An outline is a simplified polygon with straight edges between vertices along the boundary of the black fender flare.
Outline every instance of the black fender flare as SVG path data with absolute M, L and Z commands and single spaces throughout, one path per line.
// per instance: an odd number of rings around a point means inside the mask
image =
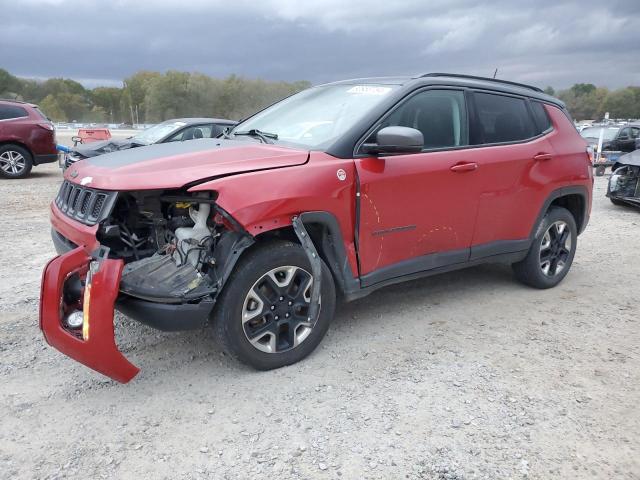
M 583 201 L 582 219 L 579 223 L 578 234 L 582 233 L 586 227 L 589 219 L 589 209 L 588 202 L 589 197 L 587 187 L 580 185 L 562 187 L 551 192 L 545 201 L 532 228 L 529 236 L 530 240 L 534 239 L 545 215 L 553 201 L 565 196 L 572 195 L 579 195 Z
M 358 278 L 354 276 L 350 266 L 344 244 L 344 239 L 340 227 L 336 218 L 332 213 L 325 211 L 310 211 L 306 212 L 302 212 L 298 216 L 306 228 L 311 225 L 320 225 L 326 230 L 326 234 L 319 238 L 312 238 L 316 244 L 316 248 L 323 253 L 328 266 L 342 291 L 347 296 L 356 291 L 360 290 L 360 283 Z M 318 246 L 317 242 L 322 242 Z

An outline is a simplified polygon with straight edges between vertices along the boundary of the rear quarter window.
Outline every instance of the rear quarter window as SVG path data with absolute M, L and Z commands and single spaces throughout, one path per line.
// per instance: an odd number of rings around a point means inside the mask
M 23 108 L 18 106 L 10 105 L 0 105 L 0 120 L 5 120 L 24 117 L 28 117 L 27 111 Z
M 552 128 L 552 125 L 549 117 L 543 104 L 536 101 L 532 101 L 531 104 L 532 110 L 536 125 L 538 134 L 545 132 Z
M 46 120 L 51 121 L 40 109 L 39 107 L 35 107 L 34 109 L 37 114 L 41 117 Z
M 515 97 L 511 97 L 498 94 L 474 92 L 474 95 L 479 142 L 487 144 L 512 142 L 525 140 L 537 136 L 536 127 L 529 113 L 525 99 Z

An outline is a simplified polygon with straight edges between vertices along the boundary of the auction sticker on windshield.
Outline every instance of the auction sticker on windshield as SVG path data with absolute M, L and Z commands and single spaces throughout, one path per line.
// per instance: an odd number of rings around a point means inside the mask
M 390 87 L 377 86 L 365 85 L 358 85 L 351 88 L 347 91 L 349 93 L 371 95 L 384 95 L 391 91 Z

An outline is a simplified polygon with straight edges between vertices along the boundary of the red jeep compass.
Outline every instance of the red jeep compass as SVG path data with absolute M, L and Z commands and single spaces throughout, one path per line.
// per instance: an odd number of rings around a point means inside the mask
M 34 165 L 53 162 L 57 160 L 57 156 L 54 127 L 50 120 L 40 111 L 36 105 L 10 100 L 0 100 L 0 178 L 22 178 L 27 177 Z
M 519 280 L 538 289 L 556 286 L 568 273 L 576 250 L 578 235 L 587 225 L 591 206 L 592 172 L 586 143 L 578 134 L 563 104 L 534 87 L 502 81 L 449 74 L 428 74 L 420 77 L 359 79 L 318 86 L 292 96 L 250 117 L 220 138 L 159 145 L 98 156 L 70 167 L 51 209 L 53 240 L 59 255 L 45 267 L 42 283 L 40 324 L 48 343 L 71 357 L 119 382 L 128 382 L 138 371 L 115 346 L 113 322 L 114 309 L 161 330 L 195 329 L 210 322 L 226 351 L 257 369 L 277 368 L 303 359 L 319 344 L 331 322 L 338 297 L 349 301 L 386 285 L 487 262 L 509 262 Z

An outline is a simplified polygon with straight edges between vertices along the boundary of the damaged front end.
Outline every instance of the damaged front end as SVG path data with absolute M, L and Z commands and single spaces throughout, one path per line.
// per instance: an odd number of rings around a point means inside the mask
M 640 165 L 635 165 L 630 164 L 617 167 L 610 177 L 606 195 L 615 203 L 623 203 L 640 207 Z
M 216 299 L 241 253 L 255 241 L 238 223 L 216 204 L 216 192 L 201 192 L 196 194 L 175 190 L 127 192 L 109 192 L 96 190 L 65 181 L 52 207 L 53 238 L 59 255 L 47 265 L 43 274 L 40 319 L 40 324 L 48 343 L 74 359 L 120 382 L 128 382 L 139 370 L 125 359 L 115 344 L 113 325 L 114 308 L 130 317 L 160 330 L 173 331 L 200 328 L 208 321 Z

